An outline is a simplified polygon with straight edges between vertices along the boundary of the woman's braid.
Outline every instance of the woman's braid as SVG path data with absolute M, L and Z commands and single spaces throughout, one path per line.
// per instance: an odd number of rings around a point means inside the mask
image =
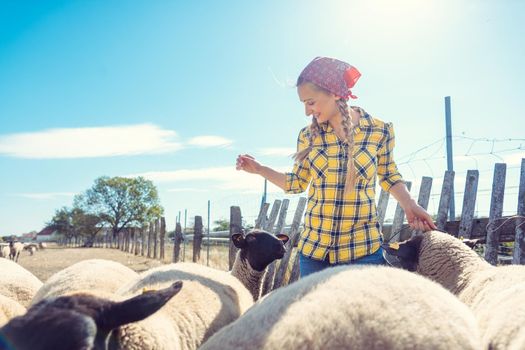
M 342 122 L 343 130 L 345 134 L 347 143 L 347 152 L 348 158 L 344 192 L 345 194 L 355 189 L 356 180 L 356 176 L 357 176 L 355 167 L 353 154 L 354 142 L 354 126 L 351 118 L 349 109 L 347 104 L 345 100 L 339 99 L 337 103 L 342 116 Z

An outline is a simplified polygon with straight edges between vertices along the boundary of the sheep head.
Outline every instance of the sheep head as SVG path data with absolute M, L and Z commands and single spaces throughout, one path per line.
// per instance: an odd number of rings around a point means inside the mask
M 156 312 L 181 290 L 183 281 L 176 281 L 169 288 L 153 291 L 148 291 L 124 301 L 116 302 L 85 293 L 79 293 L 53 298 L 45 299 L 31 307 L 25 315 L 14 318 L 0 330 L 0 349 L 34 350 L 45 349 L 108 349 L 111 331 L 123 325 L 142 320 Z
M 271 263 L 275 260 L 283 257 L 286 251 L 285 245 L 289 238 L 286 234 L 278 234 L 274 235 L 264 230 L 253 230 L 245 235 L 242 233 L 233 234 L 231 238 L 235 246 L 241 250 L 241 257 L 247 259 L 247 260 L 252 268 L 257 271 L 262 271 Z

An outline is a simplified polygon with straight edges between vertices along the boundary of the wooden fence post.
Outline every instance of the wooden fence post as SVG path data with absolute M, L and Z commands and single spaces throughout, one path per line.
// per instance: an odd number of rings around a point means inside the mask
M 513 258 L 512 264 L 525 264 L 525 226 L 524 228 L 525 222 L 525 159 L 522 159 L 521 163 L 520 180 L 518 194 L 517 219 L 515 229 L 515 240 Z
M 489 214 L 489 222 L 487 226 L 486 246 L 485 255 L 485 260 L 493 265 L 497 265 L 498 259 L 499 235 L 500 230 L 495 227 L 498 220 L 502 216 L 503 208 L 503 202 L 506 171 L 506 164 L 502 163 L 495 163 L 490 209 Z
M 177 221 L 176 225 L 174 237 L 174 244 L 172 260 L 173 263 L 177 263 L 180 259 L 181 245 L 183 238 L 181 224 Z
M 153 222 L 150 222 L 149 225 L 148 237 L 147 248 L 147 257 L 150 258 L 152 257 L 153 239 L 153 233 L 154 227 Z
M 157 217 L 154 222 L 154 238 L 153 243 L 154 241 L 153 250 L 153 258 L 156 259 L 158 258 L 158 247 L 159 229 L 159 220 Z
M 139 255 L 140 252 L 139 247 L 139 237 L 141 233 L 141 231 L 139 227 L 135 228 L 134 243 L 134 255 Z
M 262 229 L 266 231 L 271 233 L 281 206 L 281 200 L 276 199 L 274 202 L 269 218 L 261 225 Z
M 432 178 L 423 176 L 422 179 L 417 203 L 424 209 L 428 209 L 432 184 Z M 422 232 L 419 230 L 403 230 L 400 234 L 400 241 L 403 241 L 409 238 Z M 411 234 L 406 234 L 411 231 Z
M 464 194 L 462 210 L 461 218 L 459 227 L 458 232 L 458 237 L 471 238 L 472 229 L 473 223 L 477 193 L 479 174 L 479 170 L 468 170 L 467 173 Z
M 300 235 L 299 230 L 306 204 L 306 198 L 300 197 L 294 216 L 291 226 L 289 236 L 289 240 L 286 246 L 286 252 L 281 261 L 277 270 L 274 282 L 274 289 L 280 288 L 283 284 L 285 275 L 288 269 L 288 267 L 291 257 L 293 249 L 297 244 Z M 293 263 L 292 269 L 297 265 L 297 272 L 299 272 L 299 253 L 297 253 L 295 259 Z M 298 273 L 293 280 L 291 276 L 289 281 L 294 281 L 299 277 Z
M 264 203 L 262 207 L 261 208 L 255 223 L 255 229 L 259 229 L 263 227 L 266 221 L 266 215 L 270 205 L 269 203 Z
M 455 175 L 454 171 L 449 171 L 445 171 L 445 173 L 441 193 L 437 216 L 436 225 L 439 230 L 444 231 L 450 206 L 453 187 L 454 175 Z M 452 217 L 451 220 L 455 220 Z
M 279 217 L 286 217 L 288 203 L 285 205 L 280 205 L 283 203 L 279 200 L 275 200 L 272 209 L 268 222 L 266 224 L 265 230 L 269 232 L 274 234 L 279 231 L 273 231 L 274 224 L 277 218 L 277 214 L 279 213 Z M 277 262 L 273 261 L 267 268 L 267 272 L 264 276 L 264 279 L 262 285 L 262 292 L 261 296 L 265 295 L 273 289 L 273 285 L 275 276 Z
M 377 210 L 378 222 L 382 228 L 385 218 L 389 197 L 389 192 L 382 189 L 381 190 L 377 206 Z
M 145 256 L 146 254 L 146 236 L 147 238 L 146 232 L 147 228 L 147 224 L 143 224 L 141 230 L 141 256 Z
M 404 221 L 405 215 L 404 211 L 399 203 L 397 203 L 395 213 L 393 220 L 389 237 L 385 240 L 389 242 L 392 241 L 392 242 L 401 241 L 400 236 Z M 411 187 L 411 183 L 410 181 L 406 181 L 405 183 L 408 190 L 410 193 Z
M 166 228 L 165 217 L 161 217 L 160 222 L 160 260 L 163 261 L 165 257 L 165 244 Z
M 229 269 L 231 272 L 233 265 L 238 249 L 234 245 L 232 239 L 232 235 L 242 233 L 242 219 L 240 207 L 236 206 L 230 206 L 230 226 L 229 231 L 230 229 L 229 238 L 230 238 L 229 245 Z
M 202 217 L 200 216 L 195 216 L 194 228 L 193 247 L 193 262 L 198 262 L 200 259 L 200 255 L 203 236 L 203 230 Z

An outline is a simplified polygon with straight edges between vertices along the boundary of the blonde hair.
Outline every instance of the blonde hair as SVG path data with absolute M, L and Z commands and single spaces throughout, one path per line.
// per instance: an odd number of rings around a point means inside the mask
M 342 125 L 347 145 L 347 168 L 345 180 L 344 195 L 355 189 L 356 181 L 356 172 L 353 155 L 354 141 L 354 126 L 351 117 L 349 108 L 345 99 L 339 99 L 336 103 L 342 117 Z M 312 149 L 315 137 L 320 134 L 320 126 L 314 116 L 309 127 L 308 146 L 302 150 L 296 152 L 293 157 L 296 162 L 300 162 L 304 160 Z M 317 89 L 330 95 L 330 91 L 320 87 L 313 83 L 299 79 L 297 86 L 303 83 L 307 82 L 313 85 Z

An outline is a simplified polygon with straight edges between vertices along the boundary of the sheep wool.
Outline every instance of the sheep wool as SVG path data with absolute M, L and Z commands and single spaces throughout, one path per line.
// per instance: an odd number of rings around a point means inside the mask
M 30 272 L 18 264 L 8 259 L 0 259 L 0 295 L 8 297 L 26 307 L 30 306 L 31 301 L 37 292 L 43 285 L 41 281 Z
M 389 252 L 398 256 L 403 267 L 412 270 L 441 284 L 452 292 L 457 295 L 459 299 L 471 308 L 478 321 L 482 338 L 483 347 L 487 349 L 525 349 L 525 330 L 522 326 L 525 322 L 525 266 L 519 265 L 493 267 L 460 240 L 448 234 L 437 231 L 428 231 L 399 244 L 399 249 Z
M 14 317 L 22 315 L 26 312 L 26 308 L 21 305 L 21 304 L 10 298 L 2 295 L 0 295 L 0 327 L 1 327 Z
M 238 251 L 232 267 L 231 274 L 241 281 L 245 287 L 249 290 L 252 295 L 254 300 L 258 300 L 260 296 L 261 292 L 261 286 L 266 270 L 261 271 L 257 271 L 251 267 L 246 258 L 241 257 L 241 251 Z
M 130 280 L 139 276 L 136 272 L 125 266 L 117 262 L 103 259 L 91 259 L 81 261 L 66 268 L 52 275 L 37 292 L 32 302 L 33 305 L 45 298 L 63 295 L 70 292 L 78 290 L 95 290 L 99 292 L 105 292 L 112 293 Z
M 356 267 L 342 266 L 327 269 L 309 276 L 283 288 L 276 290 L 256 304 L 237 320 L 214 335 L 202 346 L 201 350 L 220 349 L 367 349 L 480 349 L 478 328 L 475 319 L 470 310 L 448 291 L 436 283 L 415 274 L 396 268 L 370 266 Z
M 131 281 L 116 292 L 121 295 L 134 295 L 145 290 L 162 288 L 176 280 L 183 280 L 184 286 L 177 298 L 167 303 L 161 311 L 168 315 L 171 319 L 173 327 L 172 332 L 178 335 L 178 347 L 183 350 L 190 349 L 197 349 L 201 343 L 224 326 L 234 321 L 253 304 L 253 299 L 250 293 L 238 279 L 227 272 L 192 263 L 179 263 L 166 265 L 151 269 L 141 274 L 135 281 Z M 127 332 L 131 332 L 128 328 Z

